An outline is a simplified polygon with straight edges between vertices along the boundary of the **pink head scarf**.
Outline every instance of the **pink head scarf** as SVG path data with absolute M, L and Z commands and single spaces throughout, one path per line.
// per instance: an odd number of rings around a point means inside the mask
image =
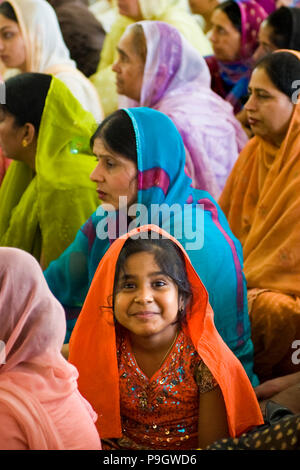
M 237 0 L 236 2 L 240 10 L 241 16 L 242 31 L 241 32 L 241 59 L 247 59 L 251 58 L 258 45 L 258 35 L 261 24 L 268 15 L 264 9 L 259 3 L 254 0 Z
M 233 166 L 239 153 L 246 143 L 248 139 L 241 126 L 234 116 L 232 106 L 212 91 L 210 86 L 211 80 L 209 69 L 204 59 L 192 45 L 172 26 L 166 23 L 157 21 L 142 21 L 129 26 L 126 30 L 125 34 L 137 25 L 142 26 L 146 40 L 147 48 L 147 53 L 140 99 L 139 103 L 125 97 L 120 97 L 120 107 L 146 106 L 160 111 L 171 118 L 181 135 L 186 149 L 186 169 L 193 182 L 193 187 L 208 191 L 214 198 L 218 197 Z
M 77 390 L 78 371 L 64 359 L 60 352 L 64 341 L 66 326 L 64 310 L 49 290 L 39 265 L 31 255 L 19 249 L 0 247 L 0 339 L 5 345 L 5 350 L 1 353 L 0 376 L 0 399 L 17 419 L 23 429 L 31 449 L 63 449 L 62 440 L 47 409 L 47 404 L 56 400 L 68 397 Z M 68 417 L 66 417 L 65 427 L 68 428 Z M 89 406 L 91 416 L 93 411 Z M 86 406 L 87 402 L 82 399 Z

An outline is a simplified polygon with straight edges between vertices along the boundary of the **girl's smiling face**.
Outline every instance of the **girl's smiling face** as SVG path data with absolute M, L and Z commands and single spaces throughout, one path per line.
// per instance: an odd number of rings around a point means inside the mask
M 178 288 L 175 282 L 164 273 L 158 265 L 153 254 L 148 252 L 139 252 L 129 256 L 125 262 L 124 269 L 119 275 L 116 288 L 116 292 L 114 300 L 114 314 L 117 321 L 133 335 L 148 337 L 155 335 L 158 339 L 168 337 L 172 332 L 176 333 L 178 326 L 177 320 L 180 301 L 179 300 Z

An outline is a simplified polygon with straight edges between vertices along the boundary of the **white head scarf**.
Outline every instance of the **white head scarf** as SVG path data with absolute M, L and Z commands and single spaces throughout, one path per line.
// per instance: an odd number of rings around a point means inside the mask
M 31 72 L 47 73 L 48 69 L 55 65 L 62 64 L 76 68 L 75 62 L 71 60 L 69 51 L 64 42 L 58 21 L 54 10 L 46 0 L 8 0 L 15 12 L 25 42 L 26 52 L 26 71 Z

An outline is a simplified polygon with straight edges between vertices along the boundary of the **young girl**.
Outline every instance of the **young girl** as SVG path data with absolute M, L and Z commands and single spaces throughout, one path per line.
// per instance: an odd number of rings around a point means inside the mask
M 103 258 L 96 273 L 81 313 L 71 337 L 69 360 L 79 369 L 79 389 L 92 405 L 99 415 L 97 426 L 105 448 L 136 449 L 187 449 L 204 448 L 219 438 L 236 435 L 263 422 L 259 406 L 249 380 L 240 363 L 222 340 L 214 326 L 212 312 L 206 291 L 180 244 L 166 232 L 151 224 L 135 230 L 115 241 Z

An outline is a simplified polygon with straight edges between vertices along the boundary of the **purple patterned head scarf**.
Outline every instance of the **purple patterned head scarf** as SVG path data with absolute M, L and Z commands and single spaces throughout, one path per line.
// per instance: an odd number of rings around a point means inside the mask
M 262 6 L 258 4 L 255 0 L 236 0 L 240 10 L 241 16 L 241 23 L 242 27 L 241 36 L 241 59 L 246 59 L 251 58 L 258 45 L 258 35 L 260 26 L 264 19 L 268 16 L 266 12 Z
M 194 187 L 210 192 L 214 197 L 218 197 L 224 185 L 228 175 L 240 151 L 247 142 L 247 137 L 240 124 L 234 116 L 232 106 L 212 91 L 210 87 L 211 77 L 205 61 L 198 52 L 173 26 L 159 21 L 143 21 L 138 23 L 143 29 L 147 45 L 147 56 L 144 71 L 140 102 L 133 101 L 125 97 L 120 97 L 119 105 L 126 108 L 140 106 L 153 108 L 162 112 L 171 118 L 181 135 L 186 149 L 186 171 L 192 179 Z M 136 25 L 131 25 L 127 28 L 126 33 Z

